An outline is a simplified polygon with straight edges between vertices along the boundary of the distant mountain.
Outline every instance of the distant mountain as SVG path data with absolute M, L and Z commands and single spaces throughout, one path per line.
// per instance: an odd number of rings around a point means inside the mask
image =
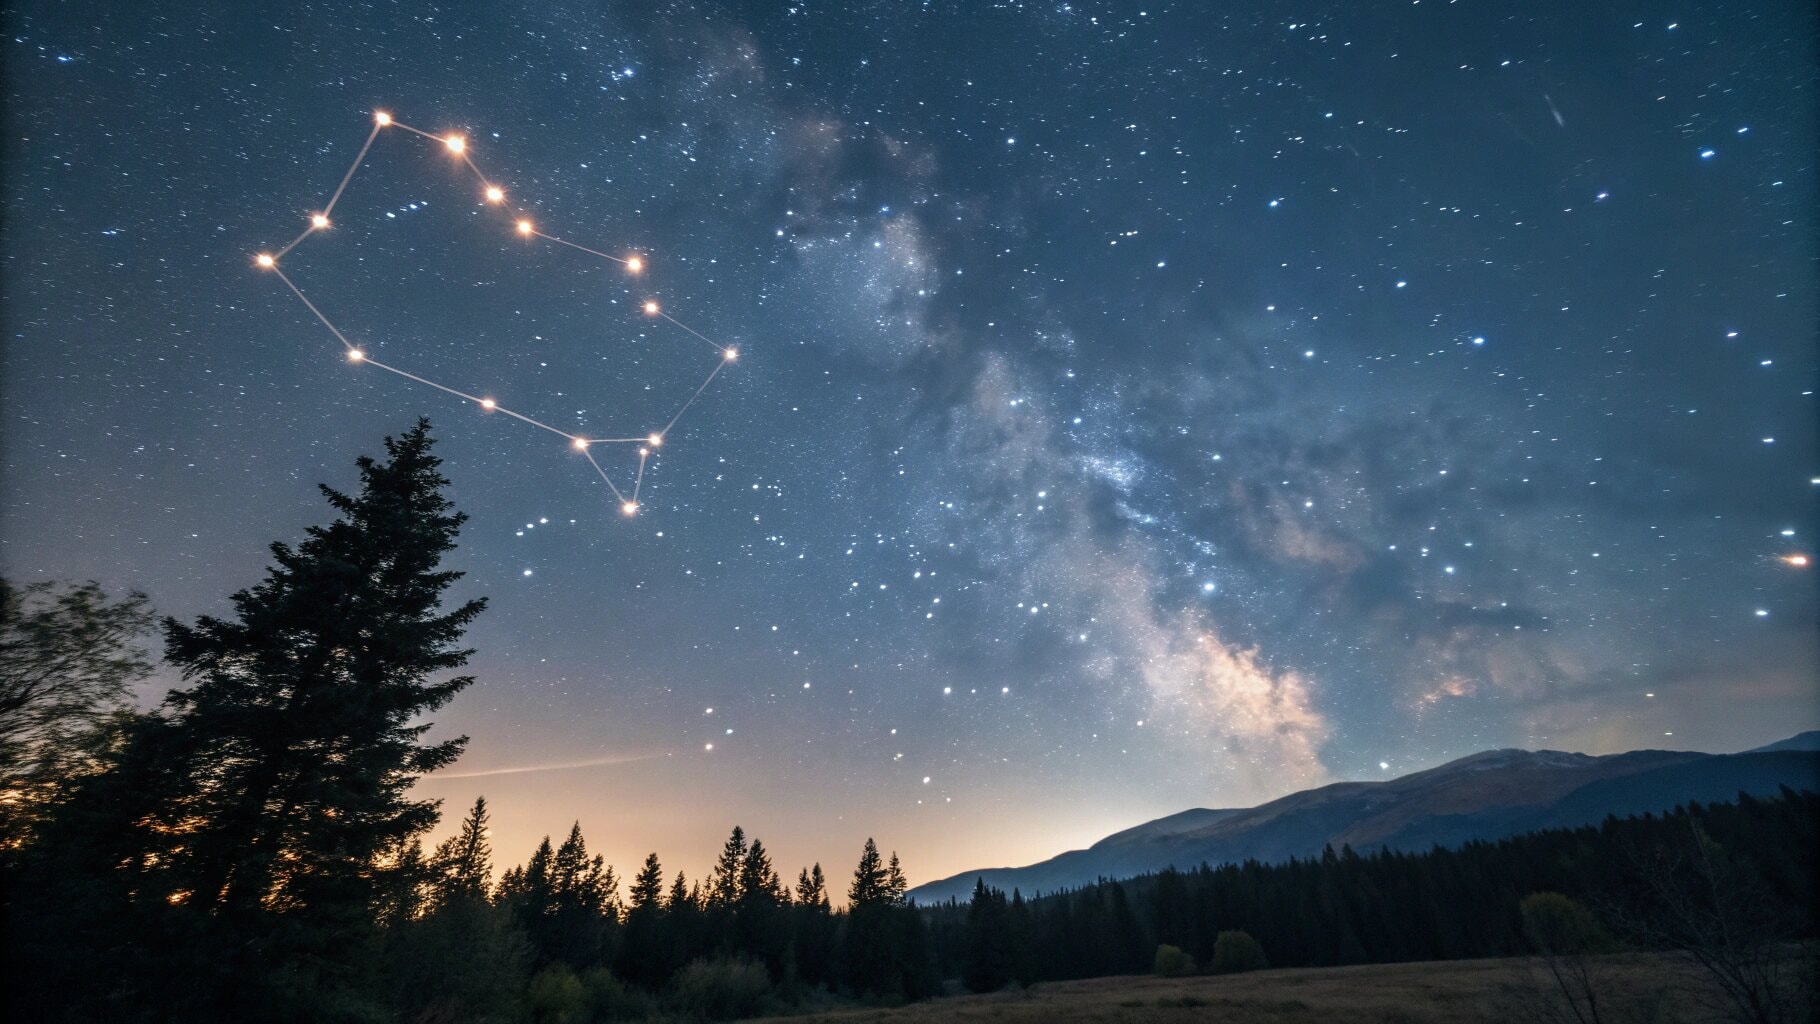
M 1268 862 L 1318 855 L 1325 845 L 1416 850 L 1501 838 L 1531 830 L 1596 823 L 1611 814 L 1626 815 L 1665 810 L 1690 801 L 1709 802 L 1735 799 L 1739 792 L 1773 796 L 1781 786 L 1820 791 L 1820 732 L 1811 732 L 1733 756 L 1649 749 L 1605 756 L 1513 749 L 1482 752 L 1430 769 L 1383 782 L 1343 782 L 1300 792 L 1248 809 L 1191 809 L 1118 832 L 1090 846 L 1026 867 L 974 870 L 916 887 L 908 894 L 923 904 L 967 898 L 978 878 L 1001 890 L 1021 889 L 1026 895 L 1161 870 L 1255 859 Z
M 1813 730 L 1797 734 L 1787 739 L 1748 751 L 1745 753 L 1756 753 L 1791 750 L 1804 751 L 1820 751 L 1820 730 Z

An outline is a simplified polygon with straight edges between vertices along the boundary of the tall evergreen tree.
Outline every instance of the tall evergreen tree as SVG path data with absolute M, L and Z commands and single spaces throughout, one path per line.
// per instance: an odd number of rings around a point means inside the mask
M 436 874 L 436 899 L 439 904 L 461 899 L 484 900 L 489 896 L 492 874 L 489 817 L 484 796 L 478 797 L 457 834 L 438 845 L 433 861 Z
M 438 816 L 437 804 L 408 792 L 417 779 L 457 758 L 466 737 L 427 743 L 425 718 L 473 681 L 451 675 L 471 654 L 458 641 L 485 604 L 479 599 L 444 608 L 444 594 L 462 575 L 440 567 L 464 519 L 447 498 L 426 421 L 386 443 L 385 459 L 360 458 L 358 491 L 321 490 L 336 517 L 294 546 L 278 542 L 263 581 L 231 596 L 232 616 L 164 621 L 165 654 L 183 678 L 155 713 L 139 716 L 110 758 L 115 766 L 71 798 L 62 849 L 102 870 L 79 884 L 117 901 L 114 913 L 130 915 L 159 942 L 136 942 L 129 931 L 105 940 L 121 959 L 93 969 L 123 979 L 116 996 L 192 1018 L 259 1015 L 255 1010 L 280 1001 L 302 1016 L 357 1002 L 363 952 L 381 913 L 399 905 L 397 867 Z
M 829 898 L 826 891 L 826 881 L 819 863 L 815 863 L 812 869 L 803 869 L 799 874 L 796 890 L 796 901 L 800 906 L 820 909 L 826 911 L 830 909 Z
M 671 912 L 690 911 L 696 909 L 696 899 L 686 880 L 684 872 L 679 870 L 670 889 L 666 902 L 666 909 Z
M 560 961 L 579 971 L 595 965 L 612 955 L 612 940 L 619 922 L 618 883 L 613 871 L 600 855 L 589 856 L 578 821 L 551 860 L 550 880 L 551 902 L 540 934 L 534 932 L 533 939 L 541 939 L 544 952 L 552 960 Z
M 849 889 L 849 910 L 888 902 L 887 877 L 875 841 L 869 836 L 865 843 Z
M 709 909 L 729 909 L 737 903 L 740 893 L 740 882 L 747 851 L 747 843 L 743 829 L 735 825 L 710 875 L 706 900 Z
M 669 891 L 665 904 L 666 930 L 670 942 L 668 968 L 678 968 L 706 952 L 701 911 L 701 894 L 698 886 L 691 886 L 682 871 L 678 871 Z
M 850 903 L 842 959 L 846 979 L 853 988 L 862 993 L 920 998 L 931 991 L 935 984 L 921 915 L 903 904 L 907 882 L 894 853 L 888 867 L 881 858 L 874 839 L 867 838 L 849 890 Z
M 795 924 L 792 940 L 797 970 L 802 978 L 812 984 L 821 984 L 831 980 L 836 932 L 836 923 L 833 917 L 824 872 L 817 862 L 812 868 L 802 870 L 797 880 L 793 918 Z
M 634 878 L 629 894 L 630 900 L 625 920 L 625 934 L 618 961 L 618 972 L 629 981 L 649 987 L 657 987 L 674 967 L 675 940 L 665 908 L 661 865 L 657 853 L 647 855 L 643 866 Z
M 511 907 L 518 918 L 528 929 L 535 920 L 549 911 L 551 904 L 550 868 L 555 854 L 549 838 L 546 834 L 526 864 L 511 868 L 503 875 L 496 894 L 497 902 Z
M 1004 987 L 1013 977 L 1013 952 L 1009 912 L 1002 892 L 988 888 L 982 878 L 976 880 L 976 886 L 968 907 L 961 980 L 973 992 L 992 992 Z
M 166 655 L 190 684 L 165 698 L 183 786 L 149 834 L 168 882 L 161 898 L 189 901 L 233 917 L 276 908 L 292 915 L 291 935 L 307 916 L 320 926 L 318 950 L 332 952 L 369 902 L 374 858 L 434 825 L 436 802 L 408 797 L 415 779 L 455 760 L 467 739 L 420 742 L 430 726 L 421 720 L 472 682 L 472 677 L 432 678 L 464 664 L 472 652 L 457 645 L 464 630 L 485 606 L 480 599 L 443 611 L 442 595 L 462 574 L 439 568 L 465 518 L 447 500 L 426 420 L 401 437 L 386 439 L 387 460 L 358 459 L 361 487 L 355 494 L 320 488 L 339 518 L 326 527 L 311 527 L 300 545 L 273 544 L 273 565 L 259 585 L 233 595 L 234 618 L 202 617 L 193 625 L 165 619 Z
M 653 852 L 648 855 L 639 873 L 635 876 L 629 892 L 630 911 L 634 913 L 644 910 L 661 911 L 663 902 L 662 868 L 657 854 Z
M 733 933 L 735 950 L 762 960 L 776 978 L 781 978 L 789 939 L 788 923 L 782 911 L 790 899 L 771 863 L 768 852 L 756 837 L 751 843 L 741 864 Z
M 907 880 L 902 871 L 897 853 L 893 851 L 889 859 L 884 885 L 887 898 L 892 904 L 899 905 L 904 903 L 908 887 Z
M 741 863 L 738 884 L 738 905 L 742 908 L 758 905 L 775 905 L 787 901 L 788 897 L 761 841 L 754 839 Z

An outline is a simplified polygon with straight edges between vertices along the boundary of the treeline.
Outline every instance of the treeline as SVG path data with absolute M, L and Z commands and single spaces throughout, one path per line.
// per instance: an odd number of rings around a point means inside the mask
M 791 1008 L 834 993 L 894 1002 L 930 996 L 937 987 L 923 917 L 905 901 L 906 881 L 895 853 L 886 860 L 868 838 L 845 891 L 846 907 L 835 911 L 821 864 L 800 870 L 792 885 L 781 878 L 762 842 L 735 826 L 708 877 L 692 884 L 681 871 L 667 879 L 657 854 L 651 853 L 626 887 L 599 855 L 590 856 L 578 823 L 557 846 L 546 836 L 524 864 L 508 869 L 494 883 L 486 801 L 482 797 L 467 813 L 458 832 L 429 854 L 409 846 L 393 869 L 391 896 L 382 906 L 372 950 L 385 991 L 381 1003 L 406 1020 L 516 1019 L 517 1015 L 574 1021 L 636 1019 L 657 1013 L 723 1019 Z
M 1591 908 L 1617 934 L 1644 948 L 1691 948 L 1721 933 L 1744 953 L 1769 943 L 1820 936 L 1816 912 L 1816 855 L 1820 853 L 1820 795 L 1784 789 L 1779 799 L 1760 800 L 1741 793 L 1736 803 L 1684 806 L 1662 815 L 1608 819 L 1599 826 L 1540 832 L 1426 852 L 1327 850 L 1319 857 L 1269 865 L 1254 861 L 1107 881 L 1030 900 L 977 885 L 970 903 L 952 901 L 928 911 L 939 971 L 984 992 L 1007 984 L 1150 971 L 1160 946 L 1175 947 L 1200 964 L 1216 964 L 1220 935 L 1240 931 L 1257 940 L 1272 966 L 1317 966 L 1523 955 L 1535 951 L 1519 906 L 1525 897 L 1542 891 L 1565 895 Z

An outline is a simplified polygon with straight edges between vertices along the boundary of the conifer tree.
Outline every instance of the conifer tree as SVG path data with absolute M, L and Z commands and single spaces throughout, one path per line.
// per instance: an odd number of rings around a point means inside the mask
M 170 1002 L 192 1018 L 244 1016 L 277 998 L 305 1017 L 332 1004 L 359 1002 L 350 990 L 365 940 L 400 893 L 397 867 L 438 817 L 437 803 L 409 794 L 417 779 L 457 758 L 466 737 L 425 742 L 429 715 L 473 681 L 451 675 L 471 654 L 458 641 L 485 603 L 476 599 L 445 609 L 443 595 L 462 575 L 440 566 L 465 518 L 448 501 L 426 421 L 385 443 L 386 457 L 358 459 L 359 490 L 349 493 L 322 487 L 335 520 L 307 530 L 301 543 L 271 545 L 272 562 L 259 584 L 231 596 L 231 616 L 163 621 L 166 657 L 183 678 L 156 712 L 134 716 L 106 760 L 113 766 L 85 784 L 69 805 L 64 849 L 106 856 L 106 877 L 85 877 L 84 888 L 119 893 L 116 910 L 159 919 L 148 931 L 188 935 L 183 943 L 151 944 L 117 936 L 107 940 L 122 960 L 97 968 L 125 980 L 119 999 Z M 294 990 L 303 971 L 320 981 L 303 994 Z
M 885 877 L 885 894 L 891 904 L 900 905 L 905 902 L 905 896 L 908 888 L 907 881 L 902 871 L 897 853 L 893 851 L 890 857 Z
M 515 867 L 507 872 L 501 881 L 497 896 L 498 902 L 511 904 L 524 924 L 529 925 L 530 921 L 548 912 L 551 904 L 551 886 L 550 873 L 554 852 L 549 836 L 545 835 L 525 865 Z
M 647 856 L 643 867 L 635 877 L 629 893 L 630 911 L 635 913 L 642 910 L 658 911 L 662 909 L 663 894 L 662 871 L 658 855 L 654 852 Z
M 684 965 L 706 951 L 701 916 L 701 895 L 699 885 L 690 886 L 683 872 L 679 871 L 671 885 L 665 905 L 665 928 L 668 938 L 666 974 Z
M 674 935 L 665 909 L 661 864 L 655 852 L 647 856 L 643 866 L 634 878 L 630 891 L 630 902 L 625 921 L 625 935 L 618 962 L 619 973 L 629 981 L 649 987 L 657 987 L 672 969 Z
M 799 872 L 796 888 L 793 942 L 796 966 L 801 977 L 813 985 L 830 981 L 837 925 L 833 917 L 824 873 L 818 862 L 813 867 Z
M 787 895 L 772 865 L 770 858 L 761 841 L 754 839 L 741 863 L 738 881 L 738 905 L 742 908 L 761 905 L 774 905 L 787 900 Z
M 768 852 L 756 837 L 751 843 L 740 866 L 738 894 L 733 925 L 733 943 L 736 950 L 762 960 L 776 978 L 781 978 L 789 939 L 788 923 L 782 912 L 788 901 L 788 895 L 772 866 Z
M 484 797 L 477 797 L 475 803 L 463 821 L 459 832 L 439 845 L 434 856 L 434 866 L 437 874 L 436 898 L 439 905 L 461 899 L 485 900 L 489 894 L 492 874 L 489 817 Z
M 687 884 L 684 872 L 678 871 L 669 892 L 666 904 L 666 909 L 671 912 L 688 911 L 696 909 L 695 902 L 695 896 Z
M 907 882 L 894 853 L 888 866 L 882 863 L 875 841 L 868 837 L 849 889 L 850 905 L 842 960 L 848 983 L 861 993 L 921 998 L 935 985 L 928 957 L 926 933 L 919 914 L 903 904 Z
M 803 869 L 799 874 L 796 891 L 796 902 L 801 906 L 826 912 L 830 910 L 829 898 L 826 891 L 826 881 L 818 861 L 811 869 Z
M 153 826 L 152 838 L 172 892 L 230 917 L 278 909 L 293 917 L 287 933 L 299 937 L 304 919 L 316 920 L 321 952 L 342 948 L 343 930 L 371 900 L 375 858 L 434 825 L 436 802 L 409 798 L 415 779 L 455 760 L 466 737 L 424 743 L 424 714 L 443 707 L 472 677 L 433 678 L 466 662 L 471 652 L 458 646 L 463 631 L 485 606 L 480 599 L 443 611 L 442 595 L 463 574 L 439 568 L 465 518 L 446 499 L 426 420 L 401 437 L 386 439 L 387 460 L 358 459 L 362 487 L 354 494 L 320 488 L 338 518 L 326 527 L 311 527 L 301 545 L 273 544 L 273 564 L 262 583 L 232 596 L 233 618 L 200 617 L 193 625 L 165 619 L 166 656 L 189 684 L 165 698 L 181 788 Z
M 747 851 L 747 842 L 742 828 L 735 825 L 710 875 L 706 901 L 708 909 L 728 909 L 738 902 L 740 892 L 740 882 Z
M 519 917 L 537 952 L 536 967 L 562 962 L 575 971 L 593 967 L 610 954 L 611 939 L 618 922 L 617 880 L 600 855 L 590 857 L 578 821 L 565 839 L 552 853 L 547 836 L 525 869 L 522 891 L 517 897 Z
M 973 992 L 992 992 L 1004 987 L 1012 978 L 1013 958 L 1010 918 L 1003 893 L 995 889 L 989 889 L 981 878 L 976 880 L 976 886 L 967 910 L 965 942 L 963 950 L 962 981 Z
M 849 889 L 849 901 L 851 909 L 888 902 L 887 879 L 876 844 L 869 836 L 865 843 Z

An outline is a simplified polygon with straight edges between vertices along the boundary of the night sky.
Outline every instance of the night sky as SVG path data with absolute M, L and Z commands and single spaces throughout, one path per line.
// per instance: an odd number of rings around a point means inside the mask
M 788 873 L 815 859 L 844 875 L 868 834 L 901 853 L 913 883 L 970 867 L 1032 861 L 1187 806 L 1240 806 L 1326 781 L 1388 777 L 1491 747 L 1744 749 L 1817 726 L 1814 549 L 1816 502 L 1815 16 L 1809 3 L 911 3 L 536 3 L 24 4 L 10 14 L 6 56 L 2 567 L 13 578 L 93 578 L 184 617 L 215 611 L 263 572 L 268 545 L 329 516 L 315 484 L 352 485 L 353 459 L 427 414 L 467 525 L 452 564 L 492 605 L 469 635 L 478 681 L 436 720 L 473 738 L 460 764 L 420 787 L 454 811 L 484 792 L 507 864 L 574 819 L 623 874 L 651 849 L 698 877 L 733 823 L 761 836 Z M 285 245 L 328 198 L 381 111 L 436 134 L 454 133 L 539 229 L 614 255 L 644 254 L 646 273 L 518 235 L 446 148 L 396 129 L 381 132 L 325 231 L 283 259 L 283 270 L 372 358 L 595 438 L 658 430 L 720 356 L 640 305 L 647 299 L 738 354 L 652 457 L 633 518 L 564 439 L 357 362 L 253 256 Z M 624 484 L 633 452 L 596 446 L 603 468 Z

